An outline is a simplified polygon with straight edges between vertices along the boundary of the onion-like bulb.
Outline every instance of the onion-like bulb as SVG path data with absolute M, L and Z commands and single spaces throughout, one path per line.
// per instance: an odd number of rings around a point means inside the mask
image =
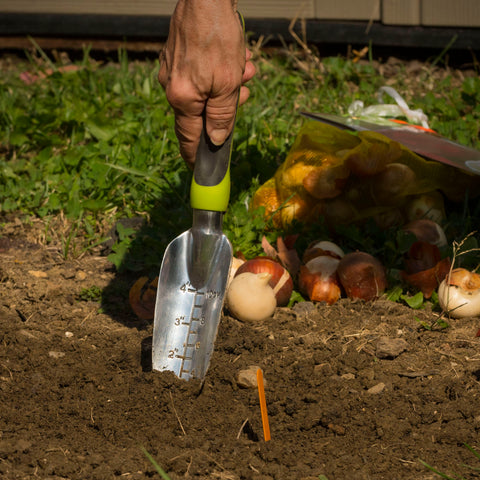
M 441 248 L 447 245 L 447 239 L 444 231 L 439 224 L 432 220 L 424 218 L 411 221 L 404 226 L 403 230 L 411 233 L 420 241 L 426 242 Z
M 227 305 L 230 312 L 234 317 L 242 321 L 253 322 L 265 320 L 273 314 L 277 305 L 277 301 L 273 289 L 269 284 L 272 274 L 264 272 L 260 273 L 245 272 L 234 277 L 227 291 L 226 300 Z
M 442 281 L 438 289 L 438 293 L 439 303 L 442 309 L 454 318 L 461 318 L 475 316 L 480 316 L 480 275 L 462 268 L 456 268 Z
M 387 285 L 386 274 L 384 267 L 378 259 L 367 253 L 363 252 L 353 252 L 344 256 L 340 261 L 337 270 L 338 277 L 343 287 L 348 298 L 354 299 L 373 300 L 382 295 Z
M 329 305 L 334 304 L 341 296 L 341 291 L 336 272 L 340 260 L 331 256 L 325 255 L 320 255 L 308 261 L 306 265 L 302 265 L 300 269 L 299 279 L 299 289 L 304 294 L 312 301 L 325 302 Z
M 247 261 L 238 268 L 236 274 L 237 276 L 245 272 L 256 273 L 261 273 L 265 272 L 270 274 L 269 284 L 273 290 L 276 297 L 278 306 L 286 306 L 290 299 L 293 289 L 293 280 L 287 270 L 278 262 L 267 257 L 257 257 Z

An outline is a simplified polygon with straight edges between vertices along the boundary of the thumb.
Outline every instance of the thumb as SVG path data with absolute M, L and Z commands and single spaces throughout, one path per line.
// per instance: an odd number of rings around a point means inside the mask
M 219 146 L 223 144 L 232 130 L 233 129 L 238 99 L 238 90 L 236 90 L 231 94 L 209 98 L 206 104 L 205 113 L 205 125 L 207 134 L 213 144 Z

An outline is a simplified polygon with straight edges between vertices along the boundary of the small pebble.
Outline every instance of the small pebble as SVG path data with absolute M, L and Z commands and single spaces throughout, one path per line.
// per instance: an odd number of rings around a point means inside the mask
M 369 394 L 378 394 L 382 392 L 385 388 L 385 384 L 382 382 L 381 382 L 376 385 L 368 389 L 367 392 Z
M 73 332 L 67 331 L 65 333 L 65 337 L 70 338 L 74 336 Z
M 75 279 L 78 281 L 82 281 L 86 279 L 87 275 L 84 271 L 78 270 L 80 271 L 76 272 Z
M 18 334 L 26 337 L 32 339 L 36 339 L 37 337 L 37 335 L 36 335 L 30 331 L 26 329 L 20 329 L 19 331 L 18 329 Z
M 402 338 L 380 337 L 377 342 L 376 347 L 376 358 L 395 358 L 397 357 L 408 348 L 408 343 Z
M 253 389 L 258 387 L 257 380 L 257 371 L 260 367 L 252 365 L 245 369 L 239 371 L 237 378 L 237 383 L 239 387 L 244 388 L 251 388 Z M 264 378 L 264 384 L 266 387 L 266 381 Z
M 46 272 L 35 270 L 32 270 L 28 271 L 28 273 L 36 278 L 47 278 L 48 276 Z
M 55 351 L 51 351 L 47 354 L 52 358 L 57 359 L 61 358 L 65 356 L 65 352 Z
M 308 320 L 311 315 L 316 313 L 317 309 L 316 305 L 312 302 L 304 301 L 306 302 L 301 302 L 297 303 L 292 307 L 292 311 L 295 313 L 297 320 Z

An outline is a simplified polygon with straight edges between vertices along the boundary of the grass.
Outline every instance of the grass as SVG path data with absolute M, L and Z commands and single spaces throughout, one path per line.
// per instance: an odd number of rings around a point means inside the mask
M 171 480 L 167 473 L 166 473 L 158 463 L 152 456 L 148 451 L 143 448 L 142 449 L 143 453 L 154 467 L 157 472 L 163 480 Z
M 156 79 L 157 61 L 132 61 L 124 50 L 113 61 L 97 62 L 86 49 L 82 58 L 74 63 L 76 68 L 64 71 L 64 57 L 53 59 L 36 47 L 27 61 L 6 69 L 0 81 L 0 215 L 14 213 L 44 219 L 46 227 L 45 238 L 47 243 L 59 235 L 48 227 L 56 217 L 65 218 L 69 225 L 58 240 L 64 257 L 76 257 L 99 246 L 114 230 L 116 241 L 110 259 L 119 270 L 156 271 L 167 242 L 189 227 L 191 220 L 188 199 L 190 173 L 180 157 L 173 129 L 174 116 Z M 272 240 L 279 232 L 247 208 L 248 200 L 258 186 L 272 176 L 287 154 L 303 121 L 301 110 L 344 113 L 352 101 L 362 99 L 367 105 L 376 103 L 376 90 L 386 83 L 396 88 L 413 108 L 422 108 L 429 116 L 431 127 L 454 140 L 479 149 L 478 125 L 480 121 L 480 78 L 437 67 L 444 61 L 444 53 L 413 77 L 402 63 L 385 79 L 383 64 L 375 61 L 371 49 L 367 59 L 359 62 L 340 56 L 322 58 L 294 46 L 285 47 L 273 55 L 265 53 L 261 45 L 252 45 L 258 75 L 250 82 L 251 97 L 238 116 L 232 160 L 232 191 L 230 207 L 225 219 L 225 229 L 236 250 L 242 250 L 248 257 L 260 253 L 260 239 L 267 230 Z M 398 260 L 398 241 L 379 232 L 349 227 L 343 233 L 350 248 L 364 248 L 372 253 L 381 250 L 393 266 Z M 451 225 L 462 226 L 461 234 L 468 234 L 479 214 L 478 207 L 467 203 L 450 219 Z M 28 84 L 19 77 L 25 71 L 38 75 L 50 68 L 50 75 Z M 140 228 L 123 227 L 118 219 L 143 218 Z M 312 228 L 301 241 L 319 234 Z
M 422 465 L 442 478 L 446 480 L 468 480 L 467 477 L 461 476 L 457 474 L 449 474 L 445 473 L 430 465 L 422 460 L 419 460 Z M 474 467 L 467 465 L 461 465 L 473 474 L 473 478 L 478 478 L 480 473 L 480 467 Z M 476 458 L 476 460 L 480 460 L 480 453 L 475 450 L 474 448 L 467 444 L 465 446 Z

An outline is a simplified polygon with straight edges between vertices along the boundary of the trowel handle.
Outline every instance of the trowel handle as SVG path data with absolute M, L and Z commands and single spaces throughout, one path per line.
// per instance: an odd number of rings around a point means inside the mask
M 212 143 L 208 137 L 204 128 L 201 137 L 197 152 L 190 194 L 190 202 L 193 209 L 216 211 L 221 212 L 225 212 L 228 206 L 230 194 L 230 162 L 232 146 L 233 129 L 222 146 L 217 146 Z

